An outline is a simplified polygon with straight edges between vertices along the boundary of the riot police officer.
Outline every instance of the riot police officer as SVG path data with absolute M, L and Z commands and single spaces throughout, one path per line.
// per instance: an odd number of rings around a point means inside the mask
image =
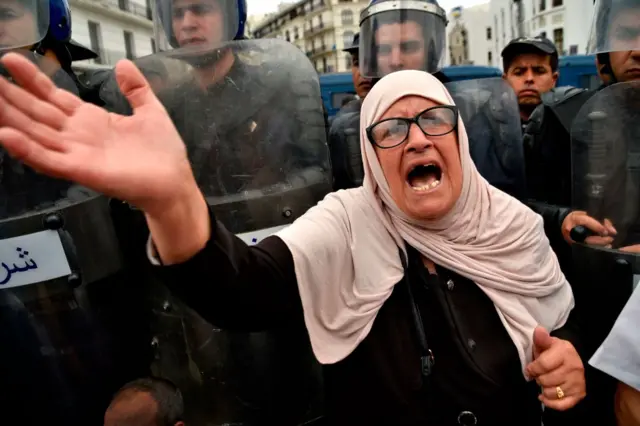
M 372 80 L 362 76 L 359 65 L 359 46 L 360 40 L 359 33 L 356 33 L 353 38 L 352 45 L 347 47 L 343 50 L 351 55 L 352 78 L 354 87 L 356 91 L 356 102 L 352 101 L 348 104 L 344 106 L 338 111 L 337 116 L 345 112 L 351 112 L 359 110 L 362 101 L 365 98 L 372 86 Z
M 157 76 L 160 68 L 166 70 L 158 95 L 184 142 L 196 179 L 211 208 L 227 228 L 249 243 L 254 243 L 290 223 L 332 190 L 324 118 L 317 73 L 308 59 L 290 43 L 277 39 L 245 40 L 243 36 L 247 10 L 245 0 L 157 0 L 158 32 L 167 38 L 170 50 L 135 61 L 145 76 Z M 272 424 L 297 425 L 320 416 L 322 391 L 319 366 L 314 359 L 304 327 L 286 325 L 268 332 L 249 332 L 254 330 L 222 330 L 204 320 L 149 275 L 150 289 L 152 344 L 155 356 L 151 366 L 153 375 L 172 380 L 183 392 L 187 424 Z M 143 214 L 123 208 L 118 225 L 131 251 L 126 258 L 137 259 L 144 257 L 145 223 Z M 115 80 L 103 84 L 103 99 L 121 101 Z
M 358 71 L 361 77 L 369 79 L 373 84 L 387 73 L 402 69 L 417 69 L 426 71 L 438 76 L 441 81 L 445 81 L 444 76 L 439 71 L 444 52 L 446 20 L 446 13 L 438 4 L 436 0 L 420 0 L 407 4 L 393 0 L 372 0 L 366 8 L 361 12 L 358 57 Z M 359 139 L 360 107 L 355 103 L 354 107 L 332 121 L 329 137 L 335 190 L 356 187 L 362 183 L 363 173 Z
M 374 82 L 388 73 L 403 69 L 418 69 L 431 73 L 444 83 L 462 112 L 469 134 L 471 155 L 481 174 L 493 185 L 513 195 L 521 195 L 524 188 L 524 174 L 521 145 L 513 142 L 521 138 L 521 130 L 513 124 L 517 122 L 517 103 L 512 90 L 500 79 L 490 79 L 451 83 L 441 71 L 444 58 L 447 20 L 445 12 L 435 0 L 423 0 L 408 2 L 393 0 L 373 0 L 361 13 L 359 61 L 360 73 Z M 363 175 L 359 143 L 359 110 L 334 120 L 330 133 L 330 142 L 335 189 L 355 187 L 361 184 Z
M 9 51 L 18 51 L 40 66 L 60 88 L 81 96 L 85 101 L 92 102 L 91 96 L 96 94 L 97 90 L 80 82 L 71 67 L 73 61 L 97 58 L 97 54 L 71 39 L 71 16 L 67 0 L 55 0 L 40 2 L 33 0 L 2 0 L 1 4 L 8 18 L 4 18 L 0 24 L 0 54 Z M 2 175 L 2 187 L 0 191 L 9 191 L 12 195 L 3 197 L 0 208 L 3 214 L 12 214 L 24 208 L 30 208 L 38 204 L 54 202 L 58 198 L 57 190 L 67 185 L 41 176 L 6 157 L 4 153 L 0 152 Z M 0 73 L 5 74 L 4 70 L 0 69 Z
M 125 382 L 146 373 L 149 362 L 144 325 L 148 322 L 140 318 L 142 308 L 134 277 L 125 273 L 107 201 L 104 197 L 65 181 L 47 177 L 11 158 L 3 150 L 0 154 L 0 265 L 0 321 L 3 325 L 0 331 L 0 383 L 3 389 L 0 406 L 4 420 L 24 424 L 41 424 L 50 423 L 74 425 L 99 424 L 112 393 Z M 71 40 L 71 14 L 67 0 L 1 0 L 0 43 L 2 53 L 17 51 L 39 66 L 62 90 L 83 96 L 87 89 L 76 79 L 71 67 L 72 61 L 97 57 L 94 53 Z
M 2 26 L 4 30 L 0 36 L 0 44 L 3 51 L 18 49 L 33 61 L 48 68 L 47 72 L 60 87 L 75 94 L 79 94 L 83 100 L 94 103 L 99 103 L 97 93 L 98 85 L 87 85 L 77 78 L 75 73 L 72 69 L 72 62 L 98 58 L 98 54 L 90 49 L 82 45 L 71 38 L 71 18 L 68 0 L 48 0 L 42 3 L 32 0 L 3 0 L 3 5 L 10 19 L 4 19 Z M 87 75 L 96 71 L 88 71 Z
M 595 221 L 606 224 L 611 231 L 605 244 L 596 236 L 584 237 L 590 234 L 574 232 L 572 236 L 580 242 L 571 246 L 572 282 L 583 333 L 583 356 L 585 360 L 591 357 L 611 330 L 618 316 L 637 284 L 640 235 L 640 216 L 638 212 L 639 183 L 637 174 L 638 138 L 640 134 L 638 108 L 640 104 L 640 75 L 636 71 L 640 63 L 640 28 L 638 24 L 640 15 L 640 2 L 636 0 L 597 0 L 587 51 L 596 54 L 599 71 L 606 84 L 591 93 L 587 101 L 570 109 L 571 103 L 544 109 L 544 119 L 548 112 L 564 114 L 570 126 L 570 209 L 590 217 Z M 588 396 L 585 402 L 590 419 L 599 424 L 614 424 L 614 399 L 617 383 L 612 377 L 591 368 L 586 368 Z M 550 143 L 563 142 L 552 139 Z M 611 369 L 603 368 L 610 375 Z
M 287 75 L 284 71 L 270 73 L 254 60 L 256 54 L 240 43 L 233 46 L 224 46 L 225 41 L 243 39 L 246 16 L 246 0 L 162 0 L 157 2 L 159 22 L 169 42 L 181 59 L 193 67 L 192 75 L 196 81 L 189 81 L 161 94 L 167 109 L 190 151 L 190 157 L 197 175 L 206 162 L 219 162 L 219 174 L 214 177 L 201 176 L 203 186 L 208 186 L 211 195 L 222 196 L 252 189 L 261 189 L 280 182 L 280 174 L 285 170 L 289 173 L 297 171 L 297 179 L 322 179 L 322 172 L 329 164 L 317 164 L 318 153 L 316 147 L 319 127 L 324 129 L 324 121 L 315 122 L 291 120 L 292 116 L 313 117 L 319 98 L 306 106 L 300 101 L 281 102 L 267 106 L 273 99 L 265 96 L 264 85 L 282 88 Z M 296 152 L 285 159 L 293 162 L 283 167 L 283 158 L 275 158 L 265 151 L 265 145 L 276 144 Z M 242 161 L 247 162 L 241 167 L 256 168 L 257 156 L 270 170 L 263 169 L 259 175 L 239 174 L 235 171 Z M 294 80 L 289 89 L 279 95 L 285 100 L 297 86 Z M 305 108 L 310 108 L 313 112 L 305 116 Z M 260 91 L 264 92 L 261 98 L 255 95 Z M 303 128 L 310 129 L 305 137 Z
M 542 36 L 536 37 L 521 37 L 511 40 L 501 52 L 503 60 L 503 78 L 509 82 L 518 97 L 521 119 L 524 127 L 531 113 L 541 102 L 542 95 L 554 89 L 558 78 L 558 52 L 553 42 Z
M 534 174 L 538 179 L 529 179 L 527 183 L 530 196 L 544 209 L 554 212 L 556 219 L 554 223 L 549 223 L 547 234 L 558 253 L 564 252 L 564 258 L 567 252 L 564 242 L 572 243 L 571 230 L 577 226 L 584 226 L 600 236 L 589 236 L 589 242 L 606 245 L 612 240 L 604 234 L 613 234 L 614 230 L 597 222 L 581 211 L 571 211 L 571 176 L 569 172 L 569 151 L 571 126 L 580 108 L 599 90 L 617 82 L 640 80 L 640 53 L 633 44 L 633 35 L 637 27 L 635 21 L 629 21 L 640 7 L 640 3 L 635 0 L 596 0 L 594 8 L 594 16 L 586 53 L 596 55 L 596 65 L 603 85 L 596 91 L 591 90 L 560 92 L 549 98 L 531 114 L 529 124 L 525 130 L 524 140 L 526 145 L 542 154 L 535 163 L 529 164 L 527 174 Z M 612 37 L 613 28 L 619 28 L 627 32 L 626 36 Z M 563 167 L 557 164 L 558 156 L 565 159 Z

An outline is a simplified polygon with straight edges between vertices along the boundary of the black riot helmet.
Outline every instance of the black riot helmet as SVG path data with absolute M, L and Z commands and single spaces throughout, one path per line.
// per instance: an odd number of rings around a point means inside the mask
M 392 72 L 404 69 L 416 69 L 434 73 L 440 70 L 444 58 L 447 21 L 445 11 L 438 4 L 436 0 L 372 0 L 368 6 L 362 11 L 360 19 L 360 69 L 362 76 L 370 78 L 380 78 Z
M 640 16 L 640 0 L 595 0 L 593 17 L 587 47 L 587 54 L 596 54 L 599 62 L 605 67 L 600 72 L 608 74 L 616 81 L 609 59 L 609 52 L 640 50 L 640 21 L 636 18 Z

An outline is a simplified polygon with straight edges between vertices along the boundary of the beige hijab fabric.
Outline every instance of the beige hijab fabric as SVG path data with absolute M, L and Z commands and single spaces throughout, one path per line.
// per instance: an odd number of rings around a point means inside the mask
M 544 233 L 541 217 L 512 197 L 489 185 L 477 171 L 470 157 L 467 134 L 462 120 L 458 120 L 458 135 L 463 177 L 461 194 L 451 211 L 439 220 L 419 221 L 409 218 L 395 205 L 373 147 L 367 138 L 365 129 L 379 119 L 394 102 L 408 95 L 422 96 L 440 104 L 453 105 L 453 100 L 443 85 L 432 75 L 418 71 L 401 71 L 387 75 L 374 86 L 362 105 L 360 135 L 365 174 L 363 187 L 333 193 L 277 235 L 286 243 L 292 253 L 306 323 L 315 355 L 322 364 L 336 363 L 349 355 L 368 334 L 379 310 L 403 275 L 398 247 L 412 246 L 428 259 L 475 282 L 492 300 L 503 323 L 518 350 L 523 368 L 532 360 L 532 341 L 534 328 L 539 324 L 551 331 L 563 326 L 574 304 L 572 292 Z

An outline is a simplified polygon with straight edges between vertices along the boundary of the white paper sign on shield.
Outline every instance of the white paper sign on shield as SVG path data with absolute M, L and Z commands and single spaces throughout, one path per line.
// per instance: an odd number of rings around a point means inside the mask
M 0 240 L 0 290 L 34 284 L 69 275 L 71 271 L 58 231 L 47 230 L 31 234 Z

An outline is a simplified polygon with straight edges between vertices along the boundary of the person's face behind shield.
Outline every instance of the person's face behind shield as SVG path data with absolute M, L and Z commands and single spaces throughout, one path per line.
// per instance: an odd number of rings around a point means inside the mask
M 377 30 L 375 34 L 376 52 L 376 56 L 378 68 L 381 75 L 386 75 L 392 72 L 409 69 L 417 70 L 421 70 L 425 68 L 427 51 L 421 25 L 414 21 L 407 21 L 403 22 L 391 23 L 381 25 Z
M 375 149 L 377 157 L 388 184 L 392 197 L 399 209 L 410 217 L 419 220 L 437 219 L 449 212 L 459 198 L 462 188 L 462 168 L 456 131 L 457 121 L 456 109 L 438 104 L 428 99 L 418 96 L 408 96 L 398 100 L 387 110 L 383 116 L 369 127 L 368 136 Z M 420 127 L 414 122 L 409 126 L 405 119 L 417 119 Z
M 640 7 L 638 8 L 627 8 L 621 11 L 614 16 L 610 23 L 609 42 L 611 53 L 609 53 L 609 60 L 613 73 L 619 82 L 640 80 Z
M 172 10 L 172 28 L 176 39 L 180 47 L 192 46 L 204 49 L 219 47 L 223 41 L 225 32 L 224 21 L 224 12 L 221 4 L 219 0 L 174 0 Z
M 352 78 L 357 95 L 363 100 L 371 89 L 372 85 L 371 79 L 365 78 L 361 75 L 359 64 L 359 53 L 357 52 L 351 53 L 352 61 Z
M 5 50 L 17 47 L 27 47 L 31 45 L 39 39 L 37 21 L 32 9 L 28 7 L 25 1 L 17 0 L 0 0 L 0 50 Z

